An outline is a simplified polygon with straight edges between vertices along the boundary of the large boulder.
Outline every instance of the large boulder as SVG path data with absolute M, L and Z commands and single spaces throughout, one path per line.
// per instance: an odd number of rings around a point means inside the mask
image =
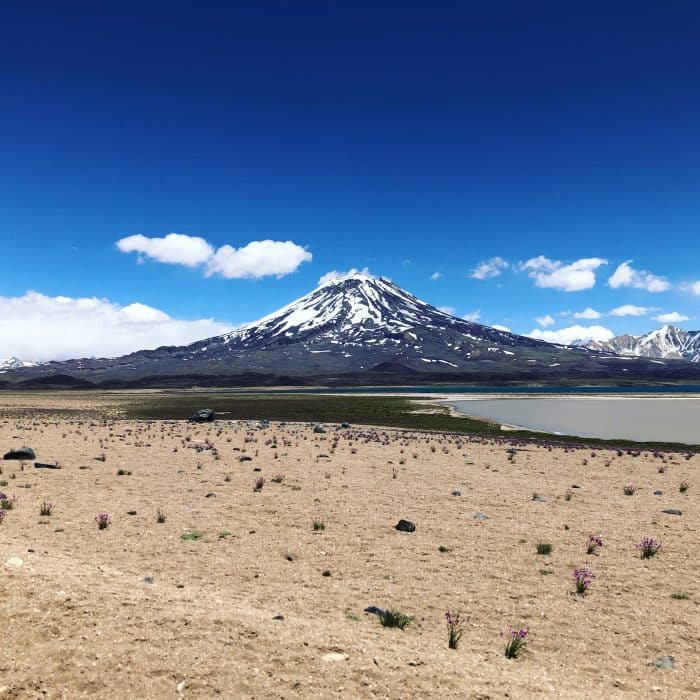
M 23 447 L 18 449 L 12 450 L 4 454 L 3 460 L 9 460 L 32 461 L 36 459 L 35 453 L 33 449 L 29 447 Z
M 190 422 L 202 423 L 207 422 L 213 422 L 215 419 L 215 413 L 213 409 L 204 408 L 196 411 L 189 419 Z

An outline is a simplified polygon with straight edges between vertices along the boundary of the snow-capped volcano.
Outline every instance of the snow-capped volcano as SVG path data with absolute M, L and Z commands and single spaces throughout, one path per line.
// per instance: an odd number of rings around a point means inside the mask
M 360 273 L 330 280 L 280 310 L 228 333 L 180 347 L 161 347 L 111 359 L 86 359 L 47 363 L 35 368 L 16 371 L 12 374 L 41 382 L 54 375 L 67 375 L 72 381 L 105 382 L 116 386 L 125 382 L 158 385 L 162 383 L 215 383 L 219 380 L 254 383 L 313 382 L 326 383 L 413 383 L 441 381 L 525 381 L 650 376 L 668 377 L 672 369 L 638 357 L 624 359 L 584 348 L 555 345 L 456 318 L 421 300 L 386 279 Z M 688 371 L 682 368 L 678 370 L 685 378 Z M 694 367 L 683 362 L 674 364 Z
M 681 359 L 692 362 L 700 362 L 700 331 L 689 331 L 670 325 L 665 325 L 660 328 L 639 336 L 627 334 L 622 335 L 605 342 L 590 341 L 584 346 L 590 349 L 615 353 L 619 355 L 663 359 Z

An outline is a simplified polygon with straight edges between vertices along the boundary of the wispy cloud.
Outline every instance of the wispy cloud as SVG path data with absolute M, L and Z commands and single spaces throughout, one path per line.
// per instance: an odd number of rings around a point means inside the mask
M 620 264 L 608 280 L 608 284 L 611 288 L 615 289 L 623 287 L 628 287 L 645 290 L 649 292 L 662 292 L 666 291 L 670 288 L 670 284 L 665 277 L 655 275 L 647 271 L 641 270 L 636 270 L 631 267 L 632 260 L 628 260 Z
M 631 304 L 626 304 L 615 308 L 610 311 L 610 315 L 619 317 L 632 316 L 643 316 L 649 314 L 652 309 L 649 307 L 639 306 Z
M 439 272 L 434 272 L 430 277 L 430 279 L 434 281 L 439 279 L 443 277 L 443 273 Z
M 601 266 L 607 264 L 608 260 L 601 258 L 583 258 L 568 264 L 540 255 L 520 264 L 520 269 L 528 271 L 529 276 L 534 280 L 537 287 L 550 288 L 568 292 L 582 291 L 593 288 L 596 282 L 595 270 Z
M 590 307 L 586 307 L 583 311 L 573 313 L 573 318 L 578 319 L 594 320 L 602 318 L 602 314 L 596 310 Z
M 470 312 L 465 314 L 461 317 L 465 320 L 473 322 L 478 322 L 481 317 L 481 313 L 479 309 Z
M 535 329 L 526 335 L 529 337 L 538 339 L 557 344 L 569 345 L 577 341 L 597 340 L 603 342 L 609 340 L 614 337 L 614 333 L 609 329 L 603 326 L 597 325 L 587 326 L 573 325 L 565 328 L 554 330 L 547 330 Z
M 660 314 L 654 317 L 654 319 L 664 324 L 679 323 L 690 320 L 690 317 L 683 315 L 678 312 L 674 311 L 673 312 Z
M 149 237 L 139 234 L 128 236 L 115 242 L 117 249 L 125 253 L 137 253 L 139 263 L 148 259 L 161 263 L 183 265 L 189 267 L 197 267 L 202 266 L 207 277 L 216 275 L 229 279 L 255 279 L 267 276 L 281 277 L 296 271 L 301 264 L 312 260 L 312 254 L 304 248 L 290 241 L 277 241 L 269 240 L 253 241 L 239 248 L 228 245 L 223 245 L 217 249 L 203 238 L 184 234 L 171 233 L 163 237 Z
M 547 327 L 555 324 L 555 319 L 549 314 L 542 316 L 534 318 L 538 324 L 543 327 Z
M 483 280 L 501 275 L 502 271 L 508 268 L 509 264 L 506 260 L 499 256 L 495 256 L 485 261 L 479 263 L 470 273 L 470 277 L 474 279 Z

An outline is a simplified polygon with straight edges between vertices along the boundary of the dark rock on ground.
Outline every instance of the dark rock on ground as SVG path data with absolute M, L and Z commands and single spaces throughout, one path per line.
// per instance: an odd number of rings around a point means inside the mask
M 351 424 L 347 422 L 342 422 L 340 427 L 345 429 L 349 429 L 351 426 Z
M 456 496 L 461 496 L 461 492 L 457 490 L 456 490 L 452 492 L 452 496 L 458 497 Z
M 205 422 L 213 422 L 215 418 L 215 412 L 211 409 L 206 408 L 197 410 L 189 419 L 190 422 L 204 423 Z
M 671 515 L 675 515 L 679 516 L 682 515 L 682 511 L 677 509 L 666 509 L 662 510 L 662 514 L 663 513 Z
M 476 520 L 483 521 L 488 519 L 488 516 L 482 513 L 477 513 L 472 517 Z
M 29 447 L 24 447 L 14 450 L 10 450 L 9 452 L 5 453 L 3 459 L 6 460 L 19 460 L 30 461 L 36 459 L 36 455 L 33 449 Z
M 42 469 L 61 469 L 61 466 L 57 464 L 53 464 L 43 463 L 36 462 L 34 465 L 35 468 Z
M 396 530 L 406 532 L 414 532 L 416 528 L 415 524 L 410 521 L 401 518 L 395 527 Z
M 368 606 L 368 607 L 364 609 L 364 612 L 371 614 L 375 614 L 379 616 L 383 615 L 386 611 L 383 609 L 376 606 Z
M 326 430 L 323 426 L 319 425 L 316 425 L 313 432 L 316 433 L 324 433 L 327 431 Z
M 663 494 L 663 492 L 659 490 L 653 492 L 653 495 L 658 496 L 662 496 Z

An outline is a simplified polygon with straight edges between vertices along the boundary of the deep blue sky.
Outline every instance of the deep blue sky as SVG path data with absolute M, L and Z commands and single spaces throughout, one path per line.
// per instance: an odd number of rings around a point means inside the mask
M 29 288 L 48 296 L 105 298 L 118 305 L 144 303 L 179 319 L 213 318 L 231 324 L 253 319 L 310 290 L 327 271 L 369 267 L 429 301 L 525 333 L 537 327 L 534 317 L 552 314 L 554 330 L 578 323 L 639 332 L 661 325 L 653 317 L 674 311 L 691 318 L 683 326 L 700 328 L 700 298 L 690 286 L 700 279 L 700 90 L 700 5 L 692 2 L 429 2 L 262 1 L 243 3 L 168 3 L 5 2 L 0 37 L 0 239 L 4 258 L 0 297 L 22 297 Z M 160 238 L 172 232 L 205 238 L 215 248 L 227 244 L 237 248 L 258 240 L 292 241 L 314 255 L 291 275 L 253 280 L 203 276 L 202 269 L 138 259 L 116 249 L 115 241 L 134 234 Z M 583 258 L 604 258 L 594 287 L 572 292 L 540 287 L 517 263 L 542 255 L 565 266 Z M 665 292 L 605 284 L 620 263 L 633 258 L 632 268 L 668 279 Z M 511 264 L 500 276 L 479 280 L 469 277 L 476 265 L 497 255 Z M 599 320 L 576 321 L 559 313 L 590 307 L 604 315 Z M 646 309 L 640 316 L 608 317 L 608 311 L 627 303 Z M 0 355 L 28 352 L 4 343 Z

